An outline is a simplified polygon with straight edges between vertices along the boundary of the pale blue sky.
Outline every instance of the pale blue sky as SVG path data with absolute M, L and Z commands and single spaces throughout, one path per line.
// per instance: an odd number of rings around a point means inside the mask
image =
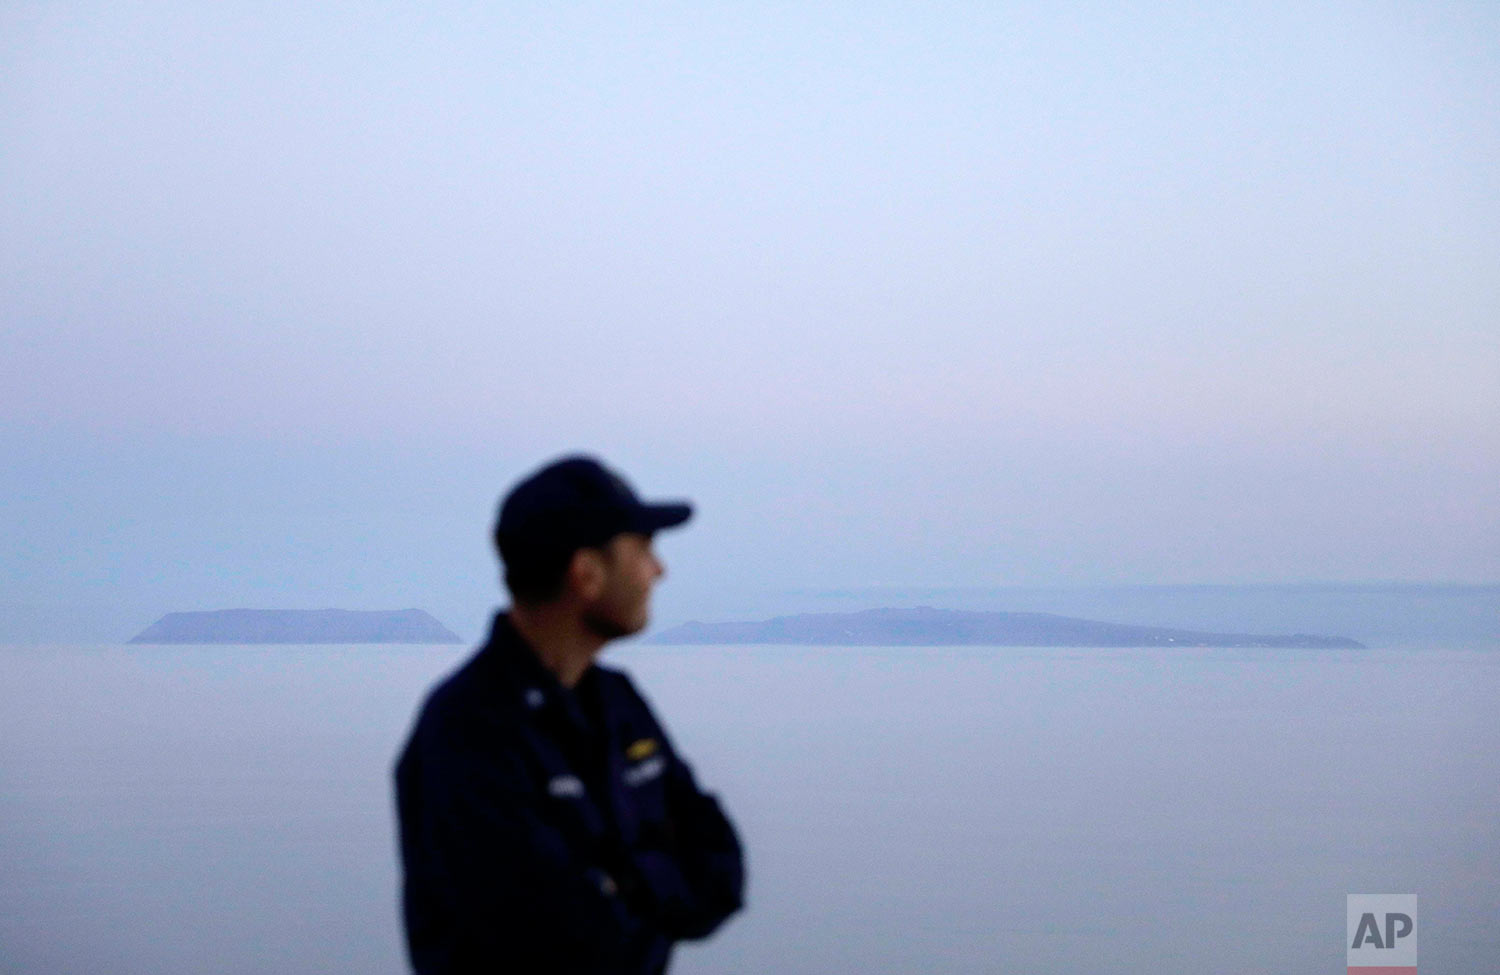
M 150 613 L 228 605 L 487 606 L 496 582 L 484 539 L 494 500 L 511 480 L 558 451 L 588 448 L 621 465 L 646 493 L 692 496 L 702 516 L 662 545 L 673 573 L 663 607 L 681 615 L 737 588 L 1500 577 L 1500 8 L 1481 3 L 758 5 L 282 4 L 10 3 L 0 10 L 0 411 L 1 585 L 6 603 L 126 605 Z

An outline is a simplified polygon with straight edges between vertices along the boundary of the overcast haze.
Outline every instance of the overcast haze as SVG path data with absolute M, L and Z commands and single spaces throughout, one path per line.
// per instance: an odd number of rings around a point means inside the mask
M 0 11 L 0 499 L 0 602 L 19 607 L 117 606 L 146 623 L 165 611 L 234 605 L 450 608 L 482 614 L 498 582 L 484 539 L 497 495 L 518 476 L 562 450 L 589 449 L 619 464 L 647 495 L 693 497 L 701 516 L 661 545 L 671 570 L 663 612 L 690 615 L 713 594 L 758 588 L 1500 578 L 1500 9 L 1491 4 L 1023 5 L 316 5 L 7 3 Z

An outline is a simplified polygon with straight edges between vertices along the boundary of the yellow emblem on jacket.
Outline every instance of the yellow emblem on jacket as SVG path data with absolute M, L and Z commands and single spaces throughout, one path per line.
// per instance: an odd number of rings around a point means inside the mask
M 651 755 L 657 751 L 659 746 L 658 741 L 653 738 L 642 738 L 629 745 L 625 752 L 627 758 L 632 761 L 639 761 Z

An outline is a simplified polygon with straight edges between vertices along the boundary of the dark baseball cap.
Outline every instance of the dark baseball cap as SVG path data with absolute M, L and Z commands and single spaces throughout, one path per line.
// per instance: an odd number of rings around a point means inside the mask
M 624 479 L 591 456 L 568 456 L 547 465 L 520 482 L 501 503 L 493 538 L 503 557 L 508 550 L 540 548 L 569 550 L 600 545 L 625 531 L 649 534 L 687 522 L 693 510 L 687 501 L 642 502 Z

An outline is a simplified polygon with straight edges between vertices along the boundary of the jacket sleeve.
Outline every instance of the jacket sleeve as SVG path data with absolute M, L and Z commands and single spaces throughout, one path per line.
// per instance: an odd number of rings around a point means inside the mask
M 406 907 L 413 959 L 418 971 L 562 971 L 584 973 L 622 970 L 643 928 L 617 895 L 615 881 L 599 865 L 583 861 L 556 827 L 547 822 L 539 805 L 547 800 L 528 786 L 518 757 L 475 747 L 475 735 L 426 730 L 398 771 L 403 854 L 406 861 Z
M 744 873 L 742 849 L 734 829 L 714 797 L 699 790 L 690 767 L 676 755 L 670 753 L 665 785 L 669 817 L 662 835 L 652 837 L 633 855 L 633 865 L 649 899 L 649 912 L 669 935 L 675 938 L 694 939 L 706 937 L 743 906 Z

